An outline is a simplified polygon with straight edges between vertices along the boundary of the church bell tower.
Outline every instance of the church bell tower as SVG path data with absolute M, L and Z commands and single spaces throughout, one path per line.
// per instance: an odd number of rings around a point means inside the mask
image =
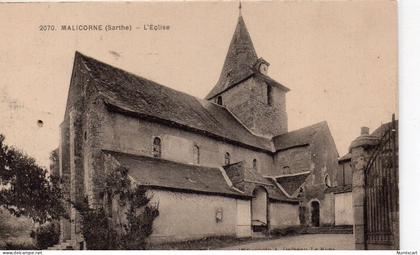
M 255 134 L 270 137 L 282 134 L 287 132 L 286 93 L 290 90 L 268 76 L 268 68 L 270 64 L 262 58 L 258 58 L 250 36 L 241 13 L 241 5 L 240 3 L 238 21 L 225 60 L 218 82 L 206 97 L 206 99 L 225 107 L 231 112 L 248 128 Z

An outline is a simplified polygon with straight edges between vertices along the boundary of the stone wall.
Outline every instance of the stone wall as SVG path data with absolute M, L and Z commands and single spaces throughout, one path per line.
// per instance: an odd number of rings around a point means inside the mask
M 60 165 L 59 169 L 61 180 L 61 186 L 63 194 L 65 200 L 70 200 L 70 154 L 69 141 L 70 137 L 69 130 L 69 120 L 64 120 L 60 126 L 60 135 L 59 158 Z M 71 227 L 70 220 L 63 218 L 60 221 L 60 241 L 70 240 L 71 236 L 70 227 Z M 70 211 L 71 207 L 69 203 L 64 202 L 64 206 L 67 214 L 70 216 Z
M 108 112 L 106 109 L 101 96 L 93 96 L 88 98 L 86 105 L 86 110 L 83 123 L 83 137 L 84 145 L 83 147 L 84 159 L 83 163 L 85 184 L 85 194 L 88 198 L 90 203 L 94 206 L 98 206 L 102 204 L 102 199 L 100 195 L 102 190 L 103 182 L 105 177 L 102 154 L 103 144 L 108 138 L 104 135 L 104 127 L 108 125 L 109 121 Z
M 197 134 L 155 123 L 109 112 L 106 117 L 107 119 L 107 125 L 103 125 L 102 130 L 104 139 L 102 141 L 103 149 L 114 150 L 139 155 L 152 156 L 152 143 L 154 137 L 161 137 L 162 152 L 161 157 L 167 159 L 178 162 L 190 164 L 195 164 L 193 148 L 195 144 L 199 147 L 200 153 L 200 165 L 214 167 L 219 167 L 225 164 L 225 153 L 229 152 L 232 163 L 244 160 L 246 167 L 252 168 L 252 159 L 257 159 L 261 171 L 266 172 L 272 171 L 273 163 L 272 156 L 268 154 L 251 150 L 213 139 Z
M 240 84 L 228 90 L 221 95 L 223 99 L 223 104 L 241 120 L 243 124 L 256 133 L 262 135 L 273 136 L 286 133 L 288 128 L 285 97 L 285 92 L 274 86 L 272 86 L 272 103 L 270 106 L 267 101 L 267 84 L 264 82 L 251 77 Z
M 275 154 L 274 159 L 274 164 L 275 166 L 271 174 L 275 175 L 297 173 L 304 171 L 308 171 L 311 170 L 311 163 L 312 161 L 311 156 L 311 152 L 307 146 L 305 147 L 298 147 L 289 149 Z

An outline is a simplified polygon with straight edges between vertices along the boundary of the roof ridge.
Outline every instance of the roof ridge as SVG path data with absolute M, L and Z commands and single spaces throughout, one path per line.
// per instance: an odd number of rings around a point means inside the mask
M 90 56 L 88 56 L 78 51 L 76 51 L 76 55 L 78 55 L 83 59 L 81 60 L 85 59 L 89 61 L 93 61 L 99 63 L 99 64 L 107 66 L 122 72 L 129 75 L 133 76 L 138 79 L 143 80 L 145 81 L 164 88 L 179 93 L 192 97 L 196 99 L 203 100 L 199 98 L 187 93 L 170 87 L 162 84 L 151 79 L 132 72 L 127 71 L 121 68 L 105 62 Z M 86 63 L 82 62 L 86 66 L 89 70 L 89 66 L 86 65 Z M 92 76 L 90 77 L 94 78 L 96 77 Z M 88 74 L 92 75 L 91 73 Z
M 281 134 L 273 137 L 273 139 L 279 137 L 283 135 L 285 135 L 295 132 L 301 131 L 303 130 L 312 128 L 317 127 L 321 127 L 327 125 L 328 127 L 328 125 L 327 121 L 323 120 L 325 121 L 321 121 L 314 124 L 293 130 L 286 133 Z
M 263 177 L 274 178 L 290 177 L 302 175 L 309 174 L 312 172 L 308 170 L 309 171 L 297 172 L 299 173 L 284 174 L 273 176 L 271 176 L 267 175 Z

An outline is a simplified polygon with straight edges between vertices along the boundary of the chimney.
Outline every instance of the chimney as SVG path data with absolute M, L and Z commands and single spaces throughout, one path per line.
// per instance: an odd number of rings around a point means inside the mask
M 369 128 L 367 127 L 361 127 L 361 135 L 369 135 Z

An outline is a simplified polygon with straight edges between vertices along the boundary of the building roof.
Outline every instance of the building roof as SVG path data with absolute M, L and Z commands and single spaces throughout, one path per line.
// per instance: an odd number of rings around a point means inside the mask
M 388 122 L 383 124 L 372 132 L 371 135 L 374 136 L 378 136 L 376 137 L 381 138 L 388 129 L 391 128 L 392 122 Z M 395 124 L 397 131 L 398 129 L 398 120 L 395 120 Z
M 318 123 L 293 131 L 274 137 L 273 136 L 273 140 L 274 146 L 276 151 L 284 150 L 292 148 L 297 147 L 305 146 L 311 144 L 314 137 L 322 128 L 327 127 L 327 122 L 323 121 L 323 122 Z
M 167 189 L 203 193 L 226 196 L 249 198 L 250 197 L 231 188 L 227 183 L 220 169 L 179 163 L 158 158 L 148 157 L 110 151 L 104 151 L 104 153 L 111 155 L 124 167 L 128 168 L 128 174 L 140 185 L 163 189 Z
M 249 196 L 253 196 L 253 193 L 256 187 L 263 187 L 267 192 L 269 198 L 273 200 L 293 203 L 297 203 L 299 200 L 292 198 L 288 197 L 282 190 L 277 187 L 275 182 L 271 179 L 263 176 L 259 173 L 250 169 L 246 168 L 243 161 L 224 166 L 225 171 L 235 187 L 242 191 Z
M 288 196 L 292 196 L 298 188 L 302 186 L 311 172 L 309 171 L 304 171 L 306 172 L 302 172 L 293 174 L 287 174 L 276 176 L 272 176 L 271 178 L 275 180 L 283 189 L 287 194 Z
M 325 193 L 335 193 L 333 194 L 345 193 L 352 192 L 352 184 L 348 184 L 348 185 L 341 186 L 329 187 L 325 190 Z
M 346 154 L 338 159 L 338 162 L 342 162 L 351 160 L 351 154 L 350 152 Z
M 224 107 L 205 100 L 199 99 L 185 93 L 177 91 L 144 78 L 127 72 L 76 52 L 76 57 L 85 67 L 88 71 L 89 75 L 94 79 L 98 90 L 104 98 L 109 109 L 125 114 L 145 118 L 152 120 L 202 133 L 216 138 L 259 149 L 272 152 L 272 148 L 270 139 L 254 135 L 245 127 Z
M 205 98 L 209 100 L 221 93 L 233 87 L 239 83 L 255 75 L 262 79 L 287 91 L 290 90 L 289 89 L 269 77 L 258 72 L 256 66 L 258 58 L 249 33 L 242 16 L 240 15 L 231 41 L 219 79 L 215 86 Z

